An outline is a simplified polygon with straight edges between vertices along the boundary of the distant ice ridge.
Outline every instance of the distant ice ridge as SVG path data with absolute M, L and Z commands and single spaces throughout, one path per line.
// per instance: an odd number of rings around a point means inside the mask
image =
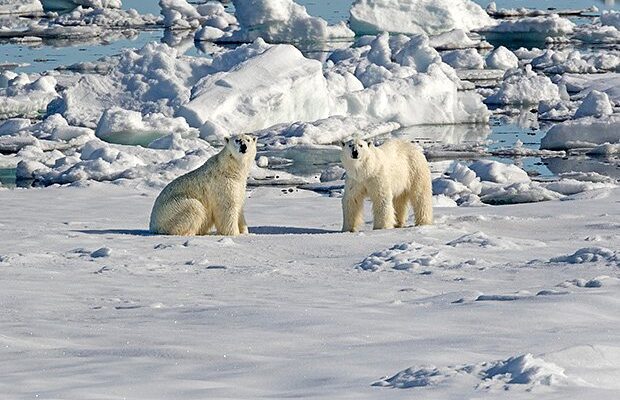
M 376 34 L 382 32 L 413 34 L 423 34 L 435 35 L 457 29 L 468 31 L 494 25 L 495 21 L 477 4 L 469 0 L 357 0 L 353 5 L 350 11 L 350 26 L 358 34 Z
M 141 14 L 133 9 L 125 10 L 121 9 L 121 2 L 117 0 L 77 0 L 68 2 L 69 6 L 78 5 L 73 11 L 60 15 L 54 13 L 40 14 L 45 18 L 35 19 L 18 18 L 11 15 L 3 16 L 1 24 L 3 37 L 58 38 L 85 38 L 101 36 L 105 33 L 110 36 L 110 28 L 133 28 L 156 25 L 161 22 L 160 18 L 150 14 Z M 9 1 L 6 5 L 6 10 L 20 10 L 20 7 L 16 8 Z M 23 9 L 36 9 L 36 3 L 32 2 L 32 7 L 28 6 Z M 4 13 L 3 3 L 0 2 L 0 15 Z
M 525 17 L 514 19 L 503 20 L 496 24 L 482 30 L 489 32 L 504 33 L 542 35 L 543 38 L 549 36 L 560 36 L 572 33 L 575 26 L 573 22 L 556 14 L 546 16 Z
M 22 14 L 36 15 L 44 12 L 43 11 L 42 3 L 38 0 L 0 0 L 0 15 L 9 14 L 21 15 Z

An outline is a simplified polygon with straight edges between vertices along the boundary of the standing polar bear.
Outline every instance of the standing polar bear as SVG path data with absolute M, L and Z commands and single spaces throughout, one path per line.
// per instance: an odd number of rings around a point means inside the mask
M 150 220 L 150 231 L 161 234 L 191 236 L 208 234 L 214 225 L 218 235 L 236 235 L 249 232 L 243 214 L 247 177 L 256 155 L 256 138 L 246 135 L 240 135 L 232 138 L 227 138 L 225 147 L 217 154 L 209 159 L 199 168 L 177 178 L 168 184 L 159 195 L 154 204 Z
M 365 197 L 369 197 L 373 204 L 374 229 L 383 229 L 404 226 L 408 216 L 409 203 L 413 207 L 416 225 L 432 224 L 432 186 L 429 166 L 423 152 L 415 145 L 403 140 L 391 140 L 376 148 L 370 141 L 356 139 L 343 144 L 341 160 L 346 172 L 345 188 L 342 201 L 343 211 L 343 231 L 357 231 L 363 223 L 363 205 Z

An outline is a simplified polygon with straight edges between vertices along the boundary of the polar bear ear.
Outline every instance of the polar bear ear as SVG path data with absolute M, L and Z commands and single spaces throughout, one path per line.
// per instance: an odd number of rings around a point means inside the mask
M 226 137 L 225 140 L 226 143 L 229 143 L 230 141 L 230 137 Z
M 346 141 L 343 140 L 339 142 L 339 143 L 341 147 L 345 147 L 346 145 Z
M 257 143 L 255 142 L 257 142 L 257 137 L 255 136 L 252 137 L 253 142 Z
M 367 140 L 366 142 L 368 146 L 369 147 L 370 147 L 374 146 L 374 142 L 371 140 Z

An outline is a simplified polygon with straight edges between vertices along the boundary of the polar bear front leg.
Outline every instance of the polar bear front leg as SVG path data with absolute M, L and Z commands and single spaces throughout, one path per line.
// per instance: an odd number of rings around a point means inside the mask
M 342 232 L 356 232 L 363 223 L 363 204 L 365 193 L 363 187 L 360 187 L 348 180 L 345 183 L 345 187 L 342 200 L 343 216 L 343 223 Z
M 371 200 L 373 204 L 373 229 L 389 229 L 394 227 L 395 223 L 395 214 L 392 195 L 390 190 L 384 189 L 380 189 L 371 195 Z
M 399 196 L 395 197 L 393 201 L 395 212 L 395 227 L 400 228 L 404 227 L 406 223 L 408 215 L 409 197 L 407 193 L 404 193 Z
M 238 222 L 238 229 L 240 234 L 248 234 L 249 231 L 245 220 L 243 209 L 241 209 L 239 213 Z

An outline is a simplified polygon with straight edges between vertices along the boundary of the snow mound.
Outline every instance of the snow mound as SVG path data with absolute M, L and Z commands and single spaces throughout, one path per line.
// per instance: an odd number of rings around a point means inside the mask
M 578 250 L 574 253 L 570 255 L 554 257 L 550 259 L 550 262 L 557 263 L 581 264 L 583 263 L 603 261 L 610 262 L 620 262 L 620 259 L 615 251 L 601 247 L 586 247 Z
M 502 389 L 506 390 L 520 388 L 527 391 L 540 386 L 577 385 L 582 382 L 578 379 L 572 379 L 566 376 L 564 368 L 528 353 L 498 361 L 475 364 L 440 367 L 430 366 L 412 367 L 404 370 L 390 377 L 384 378 L 374 383 L 373 386 L 389 387 L 403 389 L 419 387 L 428 387 L 440 385 L 452 380 L 459 380 L 463 382 L 478 382 L 475 388 L 479 390 L 492 389 Z
M 272 43 L 310 42 L 325 41 L 340 38 L 351 38 L 355 36 L 354 32 L 349 29 L 343 21 L 335 25 L 330 25 L 321 18 L 310 16 L 307 12 L 305 7 L 298 4 L 291 0 L 232 0 L 235 7 L 235 14 L 239 23 L 239 30 L 235 31 L 230 38 L 224 39 L 236 42 L 251 42 L 259 38 Z
M 439 250 L 433 247 L 420 244 L 415 242 L 397 244 L 390 248 L 375 252 L 365 258 L 354 267 L 359 270 L 375 272 L 376 271 L 389 269 L 396 270 L 419 270 L 422 268 L 434 267 L 439 268 L 457 268 L 469 265 L 476 265 L 476 259 L 470 259 L 460 260 L 443 256 Z
M 528 353 L 523 355 L 512 357 L 505 360 L 496 362 L 481 371 L 483 380 L 482 387 L 489 387 L 495 385 L 499 380 L 504 387 L 515 384 L 532 386 L 543 385 L 548 386 L 568 383 L 568 379 L 564 372 L 564 368 Z
M 470 246 L 484 247 L 485 248 L 490 247 L 513 248 L 521 248 L 511 241 L 499 238 L 491 238 L 486 234 L 480 231 L 464 235 L 446 243 L 446 245 L 454 247 L 465 245 Z
M 368 34 L 376 34 L 382 32 L 388 32 L 410 34 L 416 34 L 423 33 L 431 35 L 436 35 L 456 29 L 461 29 L 467 31 L 479 29 L 495 23 L 480 6 L 469 0 L 357 0 L 353 5 L 350 11 L 350 25 L 357 35 Z
M 433 265 L 437 262 L 438 251 L 413 242 L 414 243 L 406 243 L 398 244 L 389 249 L 376 252 L 367 257 L 355 266 L 358 269 L 368 271 L 377 271 L 381 269 L 391 268 L 397 270 L 409 270 L 425 266 L 425 267 Z
M 541 149 L 558 150 L 578 148 L 592 148 L 607 143 L 614 144 L 620 142 L 620 115 L 611 115 L 603 118 L 586 117 L 557 124 L 552 127 L 541 140 Z
M 551 101 L 560 98 L 560 93 L 558 87 L 547 76 L 538 75 L 532 71 L 531 65 L 527 65 L 524 69 L 515 69 L 507 71 L 499 89 L 484 101 L 489 104 L 535 104 L 545 100 Z

